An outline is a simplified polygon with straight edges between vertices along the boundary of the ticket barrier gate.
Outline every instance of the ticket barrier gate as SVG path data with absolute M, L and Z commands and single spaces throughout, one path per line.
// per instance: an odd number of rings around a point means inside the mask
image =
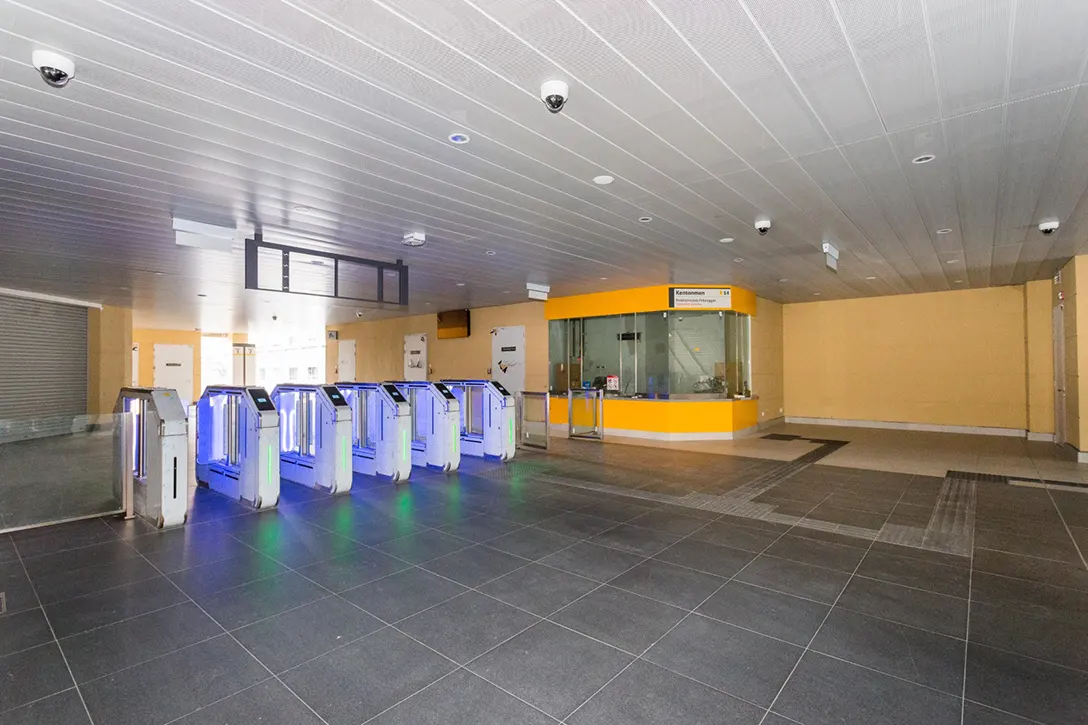
M 408 401 L 410 409 L 412 438 L 412 465 L 450 472 L 458 469 L 461 457 L 460 440 L 460 419 L 459 404 L 455 396 L 443 383 L 418 381 L 392 383 Z
M 278 503 L 280 492 L 279 416 L 271 397 L 264 388 L 235 386 L 208 386 L 197 404 L 196 478 L 199 482 L 230 498 L 239 500 L 258 509 L 272 508 Z
M 515 420 L 516 407 L 514 398 L 498 381 L 480 380 L 442 380 L 444 384 L 452 391 L 460 406 L 460 426 L 461 450 L 463 454 L 494 460 L 504 461 L 514 458 L 516 447 Z
M 352 413 L 352 458 L 354 471 L 363 474 L 389 477 L 393 482 L 408 480 L 412 465 L 412 421 L 410 408 L 407 398 L 391 383 L 338 382 L 337 386 L 348 403 Z
M 280 414 L 280 468 L 284 478 L 312 488 L 335 494 L 349 492 L 353 475 L 351 457 L 352 416 L 347 401 L 335 385 L 284 384 L 273 389 L 272 400 Z
M 121 474 L 114 484 L 115 492 L 123 504 L 127 518 L 139 516 L 160 528 L 184 524 L 187 518 L 188 506 L 188 444 L 186 411 L 176 391 L 163 388 L 122 388 L 118 396 L 113 412 L 123 415 L 114 432 L 117 469 Z

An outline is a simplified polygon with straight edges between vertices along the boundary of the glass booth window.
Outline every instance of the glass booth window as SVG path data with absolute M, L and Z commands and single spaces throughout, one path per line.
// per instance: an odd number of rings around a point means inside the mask
M 605 389 L 609 395 L 623 397 L 750 397 L 750 321 L 748 316 L 730 311 L 668 311 L 550 321 L 549 329 L 550 390 L 554 393 L 566 393 L 569 389 L 588 388 Z

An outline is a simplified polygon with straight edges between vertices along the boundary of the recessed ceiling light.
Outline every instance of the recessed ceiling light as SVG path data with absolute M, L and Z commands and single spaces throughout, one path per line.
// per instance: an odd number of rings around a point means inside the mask
M 448 140 L 452 143 L 456 144 L 461 145 L 469 143 L 470 138 L 467 134 L 459 132 L 455 132 L 448 135 Z
M 157 276 L 161 276 L 165 274 L 165 273 L 160 271 L 156 271 L 152 273 Z
M 605 174 L 593 177 L 593 182 L 598 185 L 608 185 L 614 182 L 614 177 L 610 175 Z
M 738 257 L 733 259 L 733 261 L 736 263 L 741 263 L 745 260 L 743 258 Z
M 878 279 L 874 276 L 869 276 L 864 279 L 871 281 Z
M 460 287 L 464 287 L 466 283 L 462 282 L 458 282 L 460 283 L 456 283 L 456 286 Z
M 600 280 L 604 281 L 608 279 L 608 277 L 605 277 L 603 276 L 599 278 Z
M 789 281 L 787 278 L 778 279 L 779 283 L 784 283 Z
M 815 292 L 814 291 L 813 296 L 821 296 L 821 293 L 819 292 Z
M 954 284 L 961 284 L 962 282 L 962 280 L 958 279 L 953 281 Z
M 946 260 L 946 264 L 954 264 L 959 262 L 959 260 L 957 259 Z
M 936 234 L 941 235 L 951 234 L 953 230 L 950 228 L 945 228 L 941 229 L 937 229 Z
M 719 243 L 726 244 L 732 243 L 736 240 L 732 237 L 725 237 L 720 239 L 719 238 Z
M 912 163 L 917 165 L 926 164 L 936 159 L 935 155 L 931 154 L 924 154 L 919 156 L 912 159 Z
M 314 209 L 312 207 L 304 205 L 294 205 L 293 209 L 296 213 L 305 214 L 309 214 L 314 212 Z
M 504 289 L 503 294 L 511 294 L 511 291 L 509 290 L 505 290 Z
M 641 223 L 648 223 L 652 221 L 653 220 L 651 216 L 642 216 L 637 219 Z
M 494 250 L 486 250 L 485 253 L 486 256 L 494 256 L 498 253 Z

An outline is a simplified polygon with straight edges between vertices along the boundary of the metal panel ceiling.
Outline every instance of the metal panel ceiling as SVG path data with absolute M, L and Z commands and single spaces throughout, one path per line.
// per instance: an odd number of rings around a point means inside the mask
M 1082 247 L 1088 234 L 1088 15 L 1081 0 L 244 0 L 0 0 L 0 285 L 135 307 L 136 324 L 224 331 L 280 320 L 355 319 L 356 309 L 334 302 L 243 291 L 241 253 L 176 247 L 170 216 L 261 230 L 269 240 L 410 264 L 413 312 L 520 301 L 526 281 L 551 283 L 554 295 L 674 281 L 733 282 L 780 301 L 930 291 L 1018 282 L 1047 276 Z M 43 46 L 75 58 L 78 78 L 61 92 L 47 88 L 29 65 L 30 51 Z M 550 77 L 569 81 L 572 98 L 562 115 L 548 114 L 538 100 L 539 84 Z M 819 246 L 825 240 L 841 248 L 839 274 L 826 271 Z M 427 233 L 428 245 L 413 250 L 398 243 L 409 230 Z M 1044 238 L 1035 227 L 1049 217 L 1063 222 L 1059 234 Z M 751 228 L 759 213 L 775 220 L 766 238 Z M 473 137 L 464 147 L 448 143 L 453 130 Z M 602 172 L 617 178 L 609 187 L 591 183 Z M 924 166 L 910 161 L 924 152 L 938 157 Z

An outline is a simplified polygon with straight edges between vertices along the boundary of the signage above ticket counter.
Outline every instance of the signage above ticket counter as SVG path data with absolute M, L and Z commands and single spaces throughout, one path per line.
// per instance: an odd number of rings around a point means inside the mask
M 731 302 L 731 287 L 723 287 L 715 288 L 669 287 L 669 309 L 701 309 L 724 310 L 732 309 Z
M 751 291 L 731 285 L 660 285 L 656 286 L 551 298 L 545 302 L 545 317 L 550 320 L 556 320 L 636 313 L 665 312 L 672 310 L 705 310 L 732 311 L 752 316 L 756 315 L 756 295 Z

